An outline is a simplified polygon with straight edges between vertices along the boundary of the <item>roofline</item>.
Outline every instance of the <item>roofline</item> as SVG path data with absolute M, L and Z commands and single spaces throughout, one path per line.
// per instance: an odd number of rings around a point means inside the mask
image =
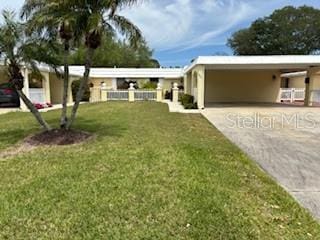
M 128 77 L 137 78 L 141 77 L 142 78 L 148 76 L 158 78 L 182 78 L 185 74 L 189 72 L 198 65 L 210 66 L 217 69 L 277 69 L 275 68 L 284 69 L 300 69 L 300 70 L 318 66 L 320 67 L 320 55 L 260 55 L 258 56 L 198 56 L 190 65 L 183 68 L 102 68 L 91 68 L 91 73 L 95 71 L 99 73 L 100 71 L 102 75 L 96 74 L 93 78 L 105 77 L 116 78 Z M 83 75 L 84 70 L 84 66 L 75 65 L 69 67 L 70 75 L 80 77 Z M 38 66 L 41 71 L 48 72 L 54 72 L 52 68 L 49 65 L 40 63 Z M 63 70 L 63 66 L 58 69 Z M 112 71 L 114 71 L 115 75 L 112 75 Z M 110 73 L 103 73 L 103 71 L 108 72 Z M 0 61 L 0 65 L 4 63 Z M 124 74 L 120 75 L 122 71 Z
M 286 78 L 295 77 L 303 77 L 307 76 L 307 71 L 298 71 L 300 72 L 286 73 L 285 73 L 280 76 Z
M 262 65 L 275 66 L 280 65 L 285 66 L 285 65 L 293 67 L 295 64 L 298 68 L 299 65 L 306 65 L 310 67 L 320 66 L 320 55 L 258 55 L 256 56 L 199 56 L 185 69 L 185 73 L 187 73 L 198 65 L 208 65 L 225 66 L 229 65 L 230 66 L 236 66 L 255 65 L 257 66 Z M 223 62 L 219 62 L 218 60 L 228 60 L 230 59 L 245 59 L 250 62 L 240 62 L 242 61 L 229 63 L 227 61 Z M 253 62 L 252 60 L 256 60 L 258 62 Z M 305 59 L 303 61 L 300 59 Z M 270 60 L 268 61 L 265 60 Z
M 126 78 L 124 77 L 131 78 L 143 78 L 147 77 L 162 78 L 183 78 L 184 73 L 182 68 L 106 68 L 101 67 L 97 68 L 91 68 L 90 75 L 94 78 Z M 82 76 L 84 71 L 84 66 L 70 66 L 69 69 L 70 74 L 77 76 Z

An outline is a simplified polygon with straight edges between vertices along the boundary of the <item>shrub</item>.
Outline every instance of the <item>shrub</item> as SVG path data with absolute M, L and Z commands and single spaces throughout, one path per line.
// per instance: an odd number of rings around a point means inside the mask
M 182 94 L 181 97 L 181 102 L 184 107 L 187 103 L 188 104 L 193 103 L 194 101 L 194 97 L 192 95 L 186 94 Z
M 146 82 L 143 86 L 142 88 L 145 89 L 156 89 L 157 87 L 157 83 L 153 82 Z
M 197 107 L 197 103 L 194 103 L 194 97 L 192 95 L 186 94 L 182 94 L 181 97 L 181 102 L 185 109 L 195 109 L 199 108 Z
M 185 105 L 184 108 L 187 109 L 198 109 L 197 103 L 189 103 Z
M 78 91 L 80 84 L 80 78 L 79 80 L 73 81 L 72 84 L 71 89 L 72 87 L 72 93 L 73 99 L 75 102 L 76 96 L 76 95 Z M 85 89 L 85 91 L 82 98 L 82 101 L 88 102 L 90 98 L 90 88 L 88 84 Z

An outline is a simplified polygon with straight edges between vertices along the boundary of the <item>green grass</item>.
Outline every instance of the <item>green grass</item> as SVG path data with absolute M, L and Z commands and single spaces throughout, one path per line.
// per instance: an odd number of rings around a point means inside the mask
M 199 115 L 187 115 L 168 113 L 166 104 L 148 103 L 131 104 L 127 103 L 113 103 L 82 105 L 75 127 L 98 135 L 94 141 L 76 146 L 58 147 L 43 147 L 10 159 L 0 160 L 0 239 L 207 239 L 320 239 L 320 225 L 269 177 L 260 170 L 251 160 Z M 17 142 L 29 134 L 37 131 L 37 125 L 28 113 L 12 113 L 0 116 L 0 151 Z M 57 122 L 59 111 L 44 114 L 50 123 Z

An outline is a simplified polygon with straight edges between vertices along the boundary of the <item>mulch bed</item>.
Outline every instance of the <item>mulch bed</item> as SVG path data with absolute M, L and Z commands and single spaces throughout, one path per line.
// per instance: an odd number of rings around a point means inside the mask
M 70 130 L 55 129 L 50 131 L 40 133 L 32 136 L 27 139 L 26 140 L 27 143 L 33 146 L 46 145 L 70 145 L 80 143 L 85 141 L 91 138 L 92 134 L 80 131 Z

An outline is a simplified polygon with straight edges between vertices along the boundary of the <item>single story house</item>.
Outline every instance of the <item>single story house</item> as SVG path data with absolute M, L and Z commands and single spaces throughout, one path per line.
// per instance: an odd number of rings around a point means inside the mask
M 102 68 L 92 68 L 90 74 L 89 84 L 93 87 L 99 88 L 103 82 L 109 90 L 119 90 L 128 88 L 129 82 L 135 82 L 138 87 L 143 88 L 144 84 L 149 81 L 161 84 L 164 93 L 171 90 L 174 83 L 183 86 L 183 68 Z M 63 81 L 58 78 L 54 70 L 45 64 L 40 64 L 38 67 L 43 77 L 41 80 L 33 78 L 30 70 L 26 67 L 22 68 L 22 73 L 24 76 L 24 92 L 34 103 L 41 103 L 62 104 L 62 97 Z M 84 70 L 84 66 L 70 66 L 69 73 L 70 71 L 70 82 L 68 98 L 68 103 L 73 103 L 71 88 L 72 82 L 79 79 L 83 76 Z M 8 82 L 8 77 L 4 66 L 0 64 L 0 84 L 3 83 Z M 21 108 L 26 110 L 26 107 L 21 101 Z
M 183 68 L 92 68 L 90 72 L 90 82 L 93 87 L 100 87 L 101 83 L 105 83 L 108 89 L 115 90 L 128 89 L 128 84 L 125 83 L 134 82 L 138 86 L 136 87 L 143 88 L 144 84 L 150 81 L 156 83 L 160 83 L 164 91 L 170 90 L 175 82 L 179 85 L 183 85 Z M 71 75 L 74 76 L 82 77 L 84 72 L 84 66 L 70 66 L 69 70 Z
M 316 99 L 320 98 L 320 56 L 301 56 L 205 56 L 196 58 L 190 65 L 184 68 L 109 68 L 92 68 L 90 74 L 90 84 L 95 88 L 99 88 L 102 84 L 112 91 L 120 90 L 128 87 L 128 82 L 133 82 L 142 87 L 148 81 L 160 83 L 164 92 L 172 88 L 173 82 L 184 87 L 184 92 L 194 96 L 199 108 L 202 109 L 213 103 L 275 103 L 280 102 L 281 88 L 297 87 L 305 89 L 305 105 L 311 105 Z M 38 82 L 31 77 L 29 68 L 23 68 L 23 73 L 25 77 L 25 85 L 24 92 L 35 102 L 49 102 L 55 104 L 60 104 L 62 100 L 62 80 L 57 78 L 53 70 L 44 64 L 39 66 L 44 79 Z M 82 78 L 84 70 L 84 66 L 70 66 L 70 86 L 72 81 Z M 5 75 L 3 68 L 0 67 L 0 83 L 8 79 Z M 72 102 L 71 86 L 70 88 L 68 103 Z

